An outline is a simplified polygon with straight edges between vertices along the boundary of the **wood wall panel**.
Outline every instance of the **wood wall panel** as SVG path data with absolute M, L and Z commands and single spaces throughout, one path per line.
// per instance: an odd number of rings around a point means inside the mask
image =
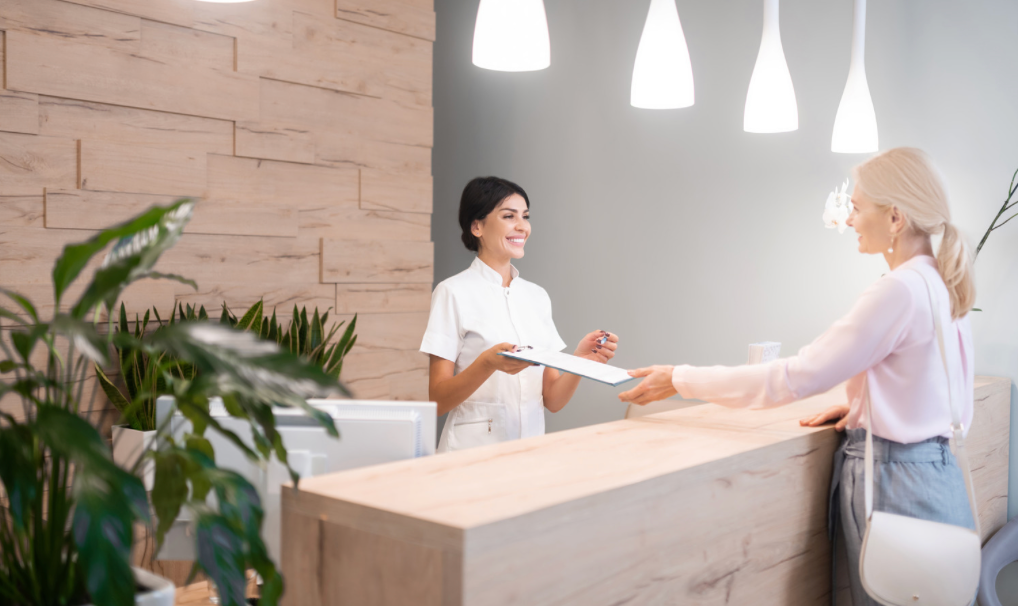
M 40 196 L 11 196 L 9 197 L 0 197 L 0 226 L 17 227 L 32 227 L 39 228 L 44 227 L 44 198 Z
M 178 0 L 1 0 L 0 15 L 0 286 L 17 288 L 37 302 L 44 316 L 53 313 L 51 267 L 65 244 L 81 241 L 156 204 L 165 205 L 184 195 L 200 201 L 182 239 L 157 268 L 198 280 L 198 290 L 170 281 L 144 281 L 125 292 L 124 304 L 132 315 L 154 305 L 164 314 L 177 302 L 202 305 L 215 314 L 224 300 L 237 312 L 260 300 L 287 320 L 294 305 L 334 309 L 340 320 L 360 313 L 359 345 L 351 352 L 347 372 L 361 397 L 427 398 L 427 359 L 416 352 L 426 321 L 433 275 L 433 248 L 430 243 L 431 193 L 433 3 L 429 0 L 338 0 L 278 0 L 225 4 Z M 70 288 L 63 304 L 71 305 L 104 255 L 99 254 Z M 89 418 L 99 419 L 108 403 L 103 400 Z
M 356 170 L 226 156 L 210 155 L 208 159 L 209 167 L 209 197 L 224 197 L 231 191 L 235 197 L 244 199 L 253 206 L 273 205 L 301 210 L 327 205 L 334 208 L 356 209 L 359 205 L 359 176 Z
M 428 356 L 416 350 L 362 350 L 355 352 L 351 352 L 344 361 L 342 373 L 344 382 L 351 388 L 357 398 L 368 399 L 388 399 L 425 401 L 429 399 L 428 388 Z
M 337 284 L 336 307 L 337 313 L 351 314 L 363 310 L 369 310 L 373 313 L 418 312 L 430 311 L 431 291 L 431 284 Z
M 30 134 L 39 134 L 39 118 L 38 95 L 14 91 L 0 90 L 0 131 Z
M 431 175 L 431 148 L 409 145 L 353 138 L 323 136 L 319 133 L 315 140 L 316 152 L 316 163 L 329 166 L 370 168 L 392 173 L 420 175 Z
M 338 208 L 332 205 L 325 199 L 316 208 L 302 208 L 299 213 L 299 233 L 304 236 L 313 236 L 346 240 L 367 240 L 431 241 L 431 215 L 422 214 Z
M 233 154 L 233 122 L 206 118 L 56 97 L 40 96 L 39 101 L 39 135 L 86 139 L 191 153 Z
M 205 191 L 207 182 L 205 155 L 161 149 L 126 145 L 101 141 L 82 140 L 80 146 L 79 188 L 96 191 L 119 192 L 146 194 L 169 194 L 183 196 L 201 196 Z
M 181 196 L 156 195 L 80 190 L 47 190 L 45 197 L 45 227 L 60 229 L 100 229 L 127 220 L 153 206 L 171 204 Z M 203 199 L 198 201 L 192 218 L 185 228 L 185 233 L 236 235 L 266 235 L 271 236 L 296 235 L 295 223 L 291 218 L 295 213 L 287 210 L 258 207 L 248 209 L 245 202 Z
M 197 66 L 226 71 L 236 70 L 235 41 L 233 37 L 147 20 L 141 20 L 140 54 L 145 57 L 169 63 L 174 63 L 185 66 Z
M 431 43 L 386 31 L 341 20 L 327 20 L 296 11 L 293 16 L 293 49 L 301 64 L 315 75 L 300 81 L 307 84 L 370 95 L 430 107 L 432 96 Z
M 436 17 L 432 7 L 432 2 L 425 2 L 402 0 L 336 0 L 336 18 L 353 21 L 431 41 L 435 40 Z
M 176 196 L 78 190 L 47 189 L 44 197 L 45 203 L 45 227 L 52 229 L 83 229 L 98 230 L 123 222 L 155 205 L 167 205 L 177 200 Z
M 124 304 L 125 308 L 132 317 L 135 313 L 144 314 L 145 310 L 155 307 L 163 317 L 167 318 L 172 309 L 175 289 L 174 282 L 165 280 L 142 280 L 128 287 L 114 306 L 115 313 L 119 313 L 120 302 Z M 37 281 L 33 284 L 5 283 L 4 287 L 25 296 L 32 301 L 41 317 L 49 317 L 56 312 L 52 284 Z M 93 264 L 82 273 L 81 277 L 68 288 L 61 301 L 61 311 L 67 312 L 80 297 L 85 289 L 87 279 L 98 266 L 98 262 Z M 0 297 L 0 303 L 9 309 L 19 311 L 7 303 L 6 297 Z M 12 321 L 4 321 L 0 326 L 11 327 Z M 103 320 L 107 319 L 104 311 L 99 317 Z M 18 314 L 28 321 L 27 314 Z
M 378 209 L 431 214 L 433 199 L 433 178 L 429 175 L 405 175 L 386 173 L 365 168 L 361 173 L 361 209 Z
M 433 139 L 433 110 L 429 107 L 411 106 L 387 100 L 263 78 L 261 82 L 261 119 L 272 122 L 313 127 L 326 136 L 349 137 L 392 143 L 431 147 Z
M 185 0 L 66 0 L 79 5 L 104 9 L 111 11 L 140 17 L 162 22 L 188 27 L 194 23 L 195 17 L 195 11 L 194 4 Z
M 141 21 L 138 17 L 74 4 L 60 0 L 4 0 L 0 15 L 0 29 L 48 34 L 71 40 L 87 41 L 89 45 L 100 46 L 126 52 L 138 51 L 141 31 Z
M 261 238 L 237 236 L 186 234 L 173 249 L 164 254 L 157 266 L 158 271 L 183 275 L 194 279 L 201 288 L 210 288 L 225 281 L 257 284 L 302 285 L 317 283 L 320 261 L 318 241 L 313 239 L 289 238 Z
M 358 346 L 363 351 L 393 350 L 400 351 L 416 351 L 420 346 L 428 320 L 429 312 L 408 312 L 387 314 L 359 313 L 357 321 Z M 350 321 L 353 315 L 337 314 L 334 319 Z
M 66 244 L 83 241 L 93 236 L 95 232 L 82 230 L 47 230 L 43 228 L 6 225 L 0 227 L 0 285 L 52 285 L 50 270 Z
M 428 242 L 338 240 L 322 238 L 322 255 L 321 281 L 336 283 L 433 283 L 433 244 Z
M 77 187 L 78 163 L 78 152 L 76 140 L 0 132 L 0 196 L 39 195 L 48 187 L 71 189 Z
M 6 82 L 9 89 L 48 95 L 223 119 L 251 120 L 258 117 L 258 78 L 234 72 L 191 66 L 173 65 L 136 55 L 48 36 L 35 35 L 16 31 L 8 31 L 6 40 L 7 66 Z
M 39 128 L 38 95 L 6 90 L 4 86 L 5 77 L 4 58 L 5 32 L 0 30 L 0 131 L 14 132 L 29 134 L 38 134 Z M 3 13 L 0 11 L 0 25 L 3 21 Z
M 244 157 L 268 159 L 310 164 L 314 164 L 316 156 L 315 139 L 308 128 L 295 128 L 279 125 L 273 125 L 261 122 L 235 122 L 235 155 Z

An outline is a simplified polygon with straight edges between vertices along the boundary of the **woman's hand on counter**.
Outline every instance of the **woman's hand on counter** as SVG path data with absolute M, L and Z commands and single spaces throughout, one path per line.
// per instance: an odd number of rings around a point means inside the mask
M 532 366 L 531 363 L 513 358 L 498 355 L 503 352 L 514 352 L 517 346 L 509 343 L 501 343 L 490 348 L 481 355 L 485 367 L 491 372 L 500 371 L 510 375 L 515 375 Z
M 850 408 L 847 404 L 831 406 L 821 413 L 800 420 L 800 426 L 816 427 L 836 420 L 835 429 L 840 432 L 846 428 L 848 420 L 848 415 Z
M 606 363 L 613 358 L 617 349 L 619 340 L 618 335 L 601 330 L 588 333 L 580 342 L 573 355 L 601 363 Z M 601 343 L 602 339 L 606 342 Z
M 678 394 L 672 383 L 674 366 L 658 365 L 629 371 L 630 376 L 645 379 L 634 388 L 618 395 L 621 401 L 641 405 L 668 398 Z

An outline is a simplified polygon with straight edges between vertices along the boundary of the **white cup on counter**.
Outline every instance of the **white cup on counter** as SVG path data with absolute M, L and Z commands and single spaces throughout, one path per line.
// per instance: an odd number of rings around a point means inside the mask
M 781 342 L 767 342 L 753 343 L 749 345 L 748 359 L 747 364 L 756 364 L 769 362 L 778 359 L 780 355 Z

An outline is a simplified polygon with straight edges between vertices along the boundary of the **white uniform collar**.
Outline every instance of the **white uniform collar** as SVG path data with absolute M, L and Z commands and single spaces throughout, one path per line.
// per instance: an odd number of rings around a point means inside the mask
M 469 268 L 479 273 L 486 281 L 490 282 L 499 287 L 502 287 L 503 281 L 502 275 L 482 261 L 479 257 L 476 257 Z M 519 272 L 514 266 L 510 265 L 510 274 L 513 281 L 519 276 Z

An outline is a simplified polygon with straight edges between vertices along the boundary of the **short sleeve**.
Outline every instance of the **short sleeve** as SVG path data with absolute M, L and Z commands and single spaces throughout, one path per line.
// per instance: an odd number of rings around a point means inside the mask
M 456 302 L 448 286 L 443 282 L 438 285 L 433 293 L 429 319 L 420 350 L 422 352 L 455 362 L 462 348 L 462 341 L 461 324 Z

